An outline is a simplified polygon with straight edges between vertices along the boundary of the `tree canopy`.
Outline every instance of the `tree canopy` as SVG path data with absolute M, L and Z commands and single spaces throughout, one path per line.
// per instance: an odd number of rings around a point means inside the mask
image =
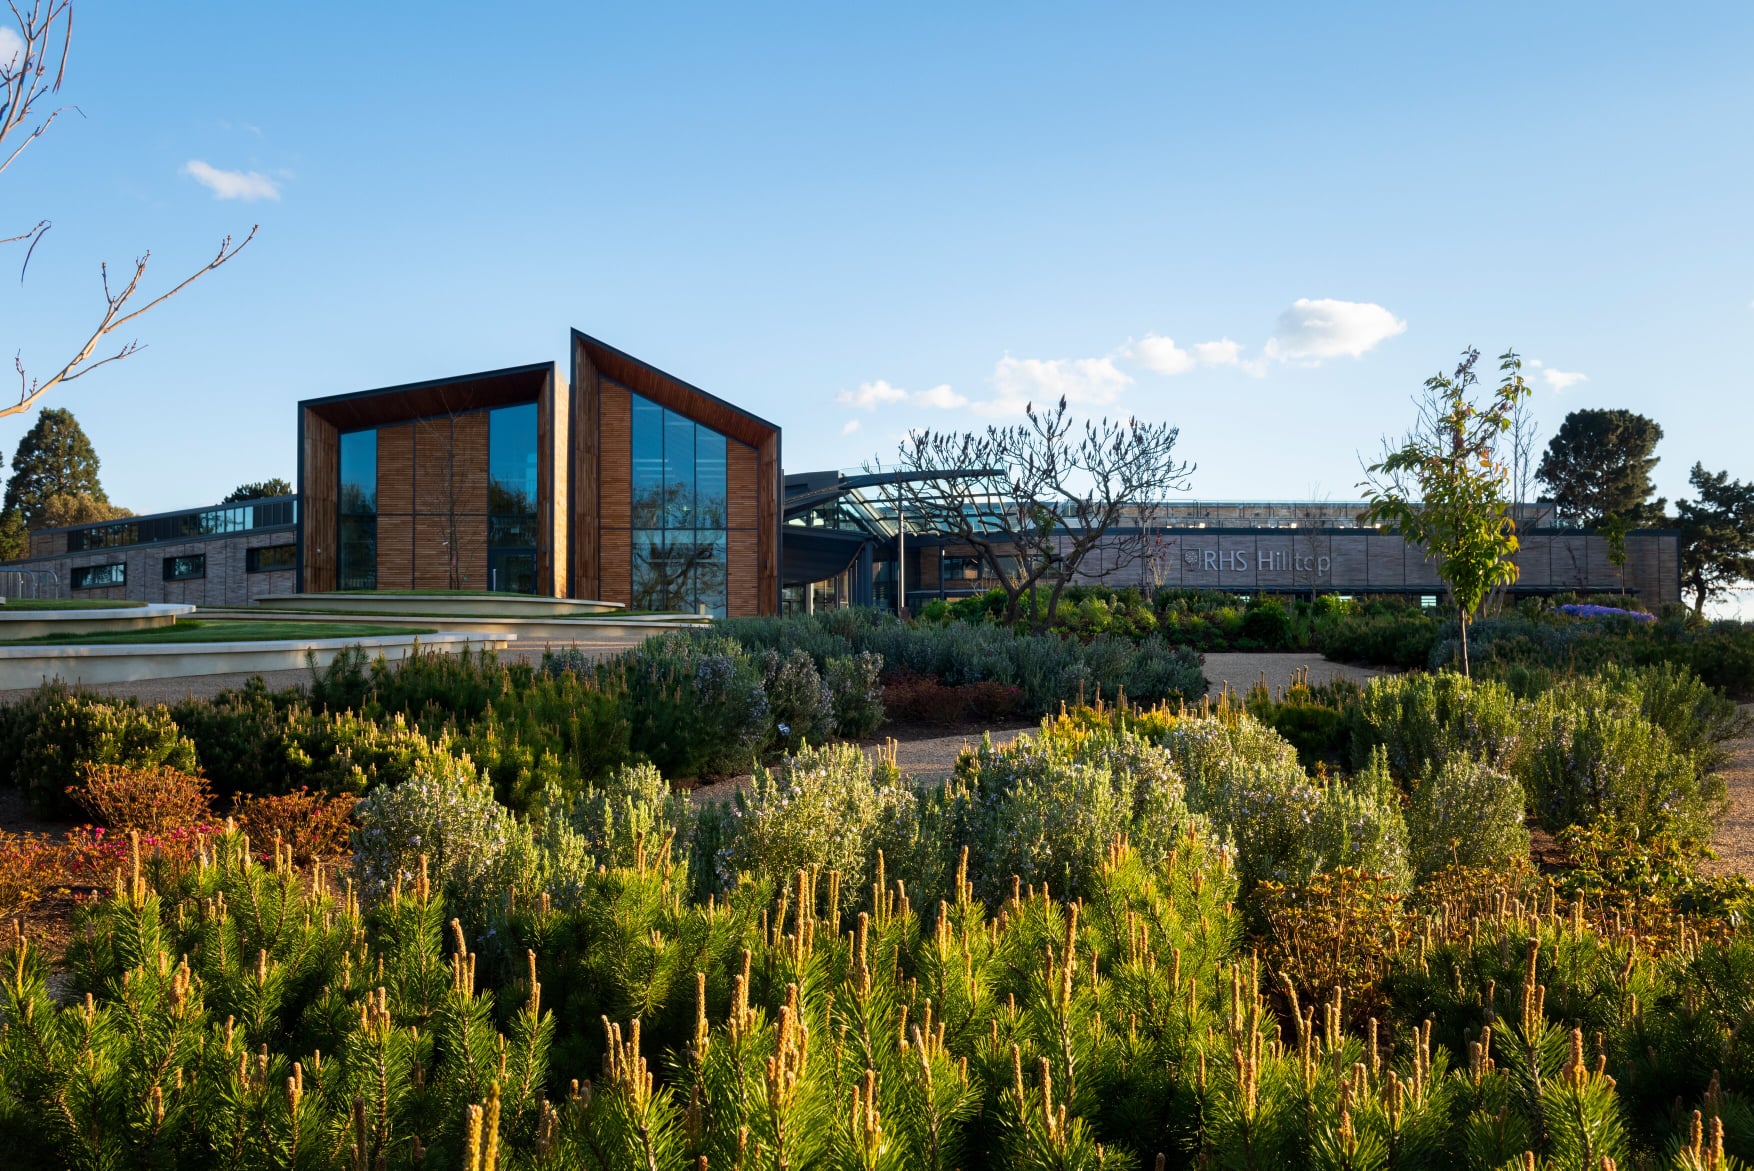
M 1610 517 L 1619 517 L 1634 527 L 1659 521 L 1666 502 L 1656 498 L 1651 472 L 1659 461 L 1653 452 L 1663 436 L 1662 428 L 1653 420 L 1625 409 L 1583 409 L 1569 412 L 1548 445 L 1537 470 L 1537 478 L 1547 486 L 1548 495 L 1561 519 L 1599 528 Z
M 29 431 L 21 438 L 12 461 L 12 473 L 5 490 L 3 510 L 19 510 L 28 528 L 39 528 L 48 523 L 43 514 L 51 496 L 86 496 L 99 503 L 109 503 L 99 478 L 99 459 L 90 441 L 69 410 L 55 408 L 43 409 Z
M 276 477 L 264 481 L 246 483 L 238 486 L 222 500 L 220 504 L 231 504 L 293 494 L 294 488 L 285 478 Z
M 37 527 L 53 528 L 96 523 L 133 516 L 132 510 L 99 499 L 87 493 L 56 493 L 45 501 L 38 519 Z
M 1727 472 L 1709 473 L 1701 463 L 1694 463 L 1689 480 L 1699 499 L 1678 501 L 1677 510 L 1681 531 L 1681 572 L 1683 591 L 1692 594 L 1695 613 L 1702 614 L 1706 602 L 1723 595 L 1742 583 L 1754 580 L 1754 484 L 1731 480 Z

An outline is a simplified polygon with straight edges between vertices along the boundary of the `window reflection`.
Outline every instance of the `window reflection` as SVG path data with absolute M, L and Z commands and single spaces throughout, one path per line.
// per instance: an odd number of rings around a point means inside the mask
M 377 552 L 376 504 L 377 500 L 377 434 L 375 429 L 345 433 L 340 437 L 338 586 L 344 590 L 368 590 L 376 588 Z
M 490 590 L 533 594 L 537 591 L 536 562 L 538 462 L 537 443 L 537 405 L 532 403 L 491 410 L 489 417 L 488 579 Z
M 635 394 L 632 398 L 632 608 L 694 612 L 701 607 L 718 618 L 726 615 L 726 544 L 727 486 L 725 436 Z

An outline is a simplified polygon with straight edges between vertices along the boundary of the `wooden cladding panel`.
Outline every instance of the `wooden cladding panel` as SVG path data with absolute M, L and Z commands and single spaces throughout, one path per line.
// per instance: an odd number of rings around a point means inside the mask
M 569 515 L 568 502 L 569 466 L 567 387 L 556 372 L 549 380 L 538 400 L 538 503 L 537 593 L 548 596 L 565 596 L 568 579 L 569 547 Z
M 377 522 L 377 585 L 379 589 L 413 589 L 415 557 L 413 517 L 404 515 L 379 515 Z
M 780 493 L 781 489 L 780 436 L 776 430 L 761 443 L 757 490 L 757 519 L 759 573 L 758 588 L 758 614 L 778 614 L 780 609 Z
M 598 374 L 580 349 L 575 362 L 575 382 L 570 394 L 569 443 L 562 446 L 569 454 L 569 493 L 557 496 L 557 506 L 565 508 L 572 539 L 572 597 L 586 599 L 601 598 L 600 501 L 600 395 Z
M 727 616 L 732 617 L 748 617 L 760 613 L 760 582 L 758 570 L 759 546 L 758 532 L 748 529 L 733 530 L 727 533 L 727 577 L 728 581 Z
M 459 416 L 452 420 L 452 437 L 454 460 L 452 472 L 452 498 L 449 507 L 463 513 L 485 513 L 487 508 L 489 443 L 489 416 L 485 411 Z
M 338 538 L 337 525 L 339 458 L 338 432 L 335 426 L 306 408 L 301 414 L 303 449 L 301 456 L 300 510 L 303 521 L 303 589 L 308 592 L 335 589 Z
M 596 600 L 627 604 L 631 602 L 631 531 L 626 528 L 603 528 L 600 533 L 601 562 Z
M 412 425 L 404 425 L 380 428 L 377 433 L 377 483 L 378 511 L 382 514 L 407 514 L 413 511 L 414 432 Z
M 758 480 L 759 458 L 756 449 L 730 440 L 727 445 L 727 526 L 732 529 L 752 529 L 756 527 L 758 512 Z
M 457 546 L 458 577 L 456 588 L 484 590 L 489 588 L 487 545 L 487 518 L 483 515 L 459 515 L 454 522 Z
M 628 527 L 631 522 L 631 397 L 626 388 L 603 380 L 600 384 L 599 524 L 602 529 Z
M 415 557 L 414 562 L 413 589 L 451 589 L 449 540 L 451 532 L 450 517 L 443 515 L 417 515 L 413 520 Z
M 413 499 L 414 512 L 426 514 L 448 513 L 451 508 L 453 473 L 452 421 L 447 417 L 417 420 L 413 425 L 415 436 Z

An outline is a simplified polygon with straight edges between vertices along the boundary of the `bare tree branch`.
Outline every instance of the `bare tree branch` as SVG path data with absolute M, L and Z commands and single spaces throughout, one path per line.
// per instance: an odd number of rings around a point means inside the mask
M 1103 419 L 1076 424 L 1063 397 L 1052 410 L 1026 409 L 1025 423 L 1004 427 L 989 426 L 984 433 L 917 432 L 900 446 L 900 465 L 909 478 L 898 477 L 897 489 L 915 518 L 971 547 L 1007 593 L 1007 621 L 1020 619 L 1022 597 L 1048 586 L 1046 613 L 1032 604 L 1030 618 L 1037 626 L 1052 622 L 1062 591 L 1099 549 L 1104 565 L 1089 576 L 1106 576 L 1152 554 L 1152 520 L 1163 494 L 1183 488 L 1192 466 L 1173 457 L 1178 430 L 1168 425 Z
M 73 0 L 32 0 L 27 9 L 18 0 L 7 0 L 21 44 L 14 58 L 0 63 L 0 172 L 4 172 L 32 142 L 43 135 L 62 111 L 78 107 L 57 107 L 27 130 L 40 100 L 59 91 L 64 81 L 71 47 Z M 74 380 L 104 365 L 127 358 L 142 348 L 137 340 L 129 340 L 109 356 L 92 360 L 102 340 L 177 294 L 205 274 L 226 264 L 254 239 L 258 228 L 253 225 L 245 239 L 234 245 L 232 236 L 226 235 L 213 259 L 171 288 L 136 308 L 128 307 L 138 293 L 151 256 L 150 250 L 137 258 L 131 278 L 118 293 L 111 290 L 106 264 L 99 270 L 106 307 L 100 319 L 71 359 L 45 378 L 31 380 L 19 354 L 15 354 L 14 366 L 19 378 L 20 396 L 16 403 L 0 408 L 0 418 L 25 413 L 54 387 Z M 0 240 L 0 244 L 30 241 L 19 275 L 22 283 L 33 253 L 52 223 L 45 218 L 24 234 Z

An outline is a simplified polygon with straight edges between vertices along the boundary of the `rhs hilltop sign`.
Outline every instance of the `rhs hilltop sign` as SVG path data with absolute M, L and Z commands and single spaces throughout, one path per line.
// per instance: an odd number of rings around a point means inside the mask
M 1267 549 L 1190 549 L 1183 552 L 1184 565 L 1190 570 L 1198 572 L 1231 572 L 1248 573 L 1252 569 L 1258 572 L 1288 572 L 1309 574 L 1320 580 L 1329 577 L 1332 564 L 1331 556 L 1299 553 Z M 1251 553 L 1255 562 L 1251 568 Z

